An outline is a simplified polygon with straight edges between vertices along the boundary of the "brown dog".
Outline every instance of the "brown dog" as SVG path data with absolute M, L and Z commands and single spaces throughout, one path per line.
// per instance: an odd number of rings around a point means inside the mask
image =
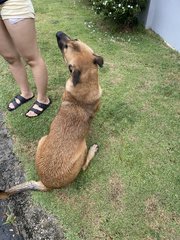
M 49 134 L 43 137 L 39 142 L 36 155 L 36 167 L 40 181 L 39 182 L 33 181 L 28 182 L 17 185 L 5 191 L 0 191 L 0 199 L 6 198 L 11 195 L 20 192 L 30 189 L 33 190 L 47 191 L 53 189 L 65 186 L 72 182 L 77 176 L 81 169 L 85 170 L 97 151 L 98 147 L 95 143 L 87 152 L 86 138 L 89 129 L 91 121 L 99 107 L 101 93 L 101 89 L 98 80 L 98 64 L 101 68 L 103 64 L 103 58 L 94 54 L 93 50 L 84 43 L 76 39 L 74 40 L 61 31 L 56 34 L 58 45 L 67 64 L 71 75 L 66 84 L 62 99 L 62 103 L 58 113 L 51 125 Z

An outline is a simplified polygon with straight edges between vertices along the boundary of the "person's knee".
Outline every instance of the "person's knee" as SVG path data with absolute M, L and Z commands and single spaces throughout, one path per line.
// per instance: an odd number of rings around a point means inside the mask
M 6 55 L 4 56 L 3 56 L 6 61 L 7 62 L 11 65 L 13 65 L 20 62 L 21 60 L 20 61 L 20 56 Z
M 39 57 L 29 56 L 24 58 L 25 61 L 31 68 L 38 65 L 38 64 L 41 59 Z

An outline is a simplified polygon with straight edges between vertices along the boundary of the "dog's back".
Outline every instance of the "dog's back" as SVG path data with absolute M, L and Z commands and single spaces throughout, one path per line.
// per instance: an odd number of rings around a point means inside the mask
M 59 188 L 66 185 L 72 181 L 76 177 L 80 170 L 83 164 L 84 159 L 81 161 L 80 159 L 85 157 L 87 150 L 86 148 L 82 153 L 82 149 L 84 149 L 84 140 L 88 133 L 92 116 L 83 108 L 75 103 L 71 102 L 63 101 L 60 109 L 58 114 L 53 121 L 51 125 L 50 131 L 43 143 L 39 148 L 36 155 L 36 165 L 39 176 L 41 180 L 47 187 L 54 188 Z M 82 162 L 75 166 L 74 164 L 78 161 Z

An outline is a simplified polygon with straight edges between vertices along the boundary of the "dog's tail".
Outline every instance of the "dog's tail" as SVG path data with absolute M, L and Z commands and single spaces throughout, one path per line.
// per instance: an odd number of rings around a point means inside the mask
M 14 186 L 13 187 L 9 189 L 4 191 L 0 190 L 0 200 L 5 199 L 6 199 L 12 195 L 29 190 L 40 191 L 47 191 L 51 189 L 46 188 L 46 186 L 40 181 L 30 181 L 28 182 L 27 182 Z

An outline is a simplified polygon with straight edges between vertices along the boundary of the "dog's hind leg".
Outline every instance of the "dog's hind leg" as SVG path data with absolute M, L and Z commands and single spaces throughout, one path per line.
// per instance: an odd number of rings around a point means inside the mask
M 37 150 L 41 147 L 45 140 L 47 136 L 46 134 L 45 136 L 44 136 L 40 139 L 38 143 Z
M 82 168 L 84 170 L 86 170 L 90 162 L 93 158 L 98 150 L 98 146 L 99 145 L 95 144 L 91 146 L 87 154 L 87 156 L 84 164 Z
M 18 185 L 14 186 L 9 189 L 4 191 L 0 191 L 0 200 L 3 199 L 5 199 L 12 195 L 22 192 L 29 190 L 40 191 L 47 191 L 51 190 L 47 188 L 46 187 L 41 181 L 30 181 L 28 182 L 22 183 Z
M 39 154 L 40 152 L 41 154 L 41 149 L 44 143 L 46 138 L 47 138 L 47 135 L 44 136 L 39 140 L 36 152 L 36 159 Z

